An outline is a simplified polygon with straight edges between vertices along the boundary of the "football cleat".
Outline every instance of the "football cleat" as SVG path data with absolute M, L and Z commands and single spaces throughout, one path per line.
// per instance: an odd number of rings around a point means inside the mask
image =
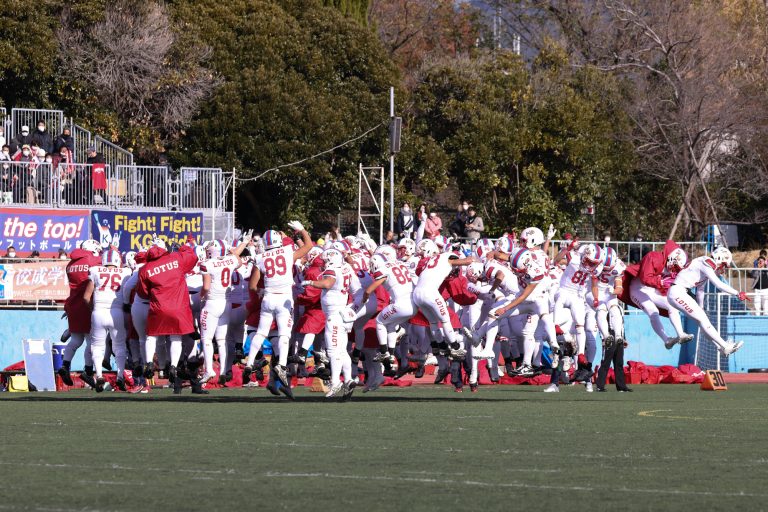
M 304 355 L 296 353 L 288 357 L 288 363 L 294 364 L 305 365 L 306 361 L 306 355 Z
M 71 377 L 69 369 L 63 366 L 58 370 L 58 374 L 61 378 L 64 384 L 68 386 L 73 386 L 73 381 Z
M 147 363 L 144 367 L 144 377 L 148 379 L 152 379 L 154 376 L 154 364 L 152 363 Z
M 269 392 L 273 395 L 278 396 L 280 395 L 279 391 L 278 391 L 274 382 L 269 382 L 266 387 Z
M 585 388 L 586 386 L 586 392 L 590 393 L 593 392 L 593 384 L 590 382 L 586 382 Z
M 471 383 L 469 384 L 471 392 L 474 393 L 478 392 L 478 384 L 476 383 Z
M 379 362 L 390 361 L 391 363 L 391 357 L 389 352 L 385 352 L 379 352 L 374 355 L 373 360 L 375 362 Z
M 402 364 L 404 365 L 399 366 L 395 376 L 395 380 L 397 380 L 411 372 L 411 368 L 406 364 Z
M 98 394 L 104 391 L 105 387 L 105 380 L 103 377 L 99 377 L 95 380 L 95 384 L 94 388 Z
M 201 385 L 206 383 L 212 379 L 216 377 L 215 373 L 209 373 L 207 371 L 199 381 L 200 386 Z
M 694 339 L 694 335 L 686 333 L 682 336 L 678 338 L 678 343 L 682 345 L 691 341 Z
M 560 362 L 560 357 L 558 352 L 554 351 L 552 353 L 551 368 L 556 369 L 558 366 Z
M 420 364 L 414 373 L 414 377 L 418 379 L 423 377 L 425 373 L 425 365 L 421 364 Z
M 94 389 L 95 389 L 96 385 L 93 376 L 89 375 L 86 373 L 81 373 L 80 375 L 80 379 L 90 387 Z
M 461 387 L 454 387 L 454 392 L 459 393 L 463 393 L 463 388 Z
M 273 371 L 276 377 L 280 382 L 284 386 L 289 386 L 290 384 L 286 369 L 284 366 L 278 364 L 273 367 Z
M 558 385 L 554 383 L 552 383 L 546 388 L 544 390 L 545 393 L 555 393 L 560 391 Z
M 295 399 L 292 389 L 288 386 L 281 385 L 278 389 L 282 393 L 290 400 L 294 401 Z
M 246 366 L 243 368 L 242 377 L 242 381 L 244 386 L 246 386 L 249 382 L 250 384 L 250 378 L 254 371 L 252 367 L 250 366 Z
M 728 356 L 734 353 L 742 347 L 744 343 L 741 341 L 737 341 L 739 342 L 732 343 L 723 349 L 721 350 L 723 354 L 723 355 Z
M 674 346 L 674 345 L 678 343 L 679 339 L 680 338 L 674 337 L 669 337 L 664 343 L 665 347 L 667 350 L 671 350 Z
M 224 374 L 220 374 L 218 380 L 219 385 L 224 386 L 228 382 L 232 380 L 233 376 L 231 369 L 230 371 Z
M 327 400 L 338 396 L 343 392 L 343 385 L 342 383 L 338 383 L 338 384 L 332 387 L 331 388 L 325 396 Z
M 358 384 L 353 380 L 344 383 L 342 389 L 342 394 L 341 401 L 346 401 L 350 400 L 353 394 L 355 388 Z
M 329 360 L 323 352 L 318 351 L 314 353 L 313 357 L 315 362 L 321 364 L 325 364 L 325 365 L 329 364 Z
M 116 385 L 119 390 L 124 392 L 127 391 L 127 387 L 124 378 L 117 378 L 116 383 Z
M 522 377 L 533 377 L 535 373 L 534 369 L 531 365 L 523 364 L 520 368 L 515 371 L 515 374 Z

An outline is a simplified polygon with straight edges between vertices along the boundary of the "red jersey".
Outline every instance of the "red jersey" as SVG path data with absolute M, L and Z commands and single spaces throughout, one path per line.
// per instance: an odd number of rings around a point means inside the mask
M 182 245 L 176 253 L 169 253 L 158 247 L 153 247 L 149 250 L 147 263 L 140 270 L 137 292 L 140 296 L 148 297 L 150 301 L 150 309 L 147 321 L 147 334 L 155 336 L 162 335 L 180 335 L 192 333 L 194 329 L 193 319 L 186 282 L 186 274 L 192 271 L 198 261 L 196 254 L 188 245 Z
M 94 266 L 101 265 L 101 258 L 91 252 L 76 248 L 70 255 L 71 259 L 66 268 L 66 272 L 70 290 L 69 296 L 66 300 L 64 308 L 67 315 L 70 333 L 89 333 L 91 325 L 91 307 L 84 301 L 83 296 L 89 280 L 89 269 Z

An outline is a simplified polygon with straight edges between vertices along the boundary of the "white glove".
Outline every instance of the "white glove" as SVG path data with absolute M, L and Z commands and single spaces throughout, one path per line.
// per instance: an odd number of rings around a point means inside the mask
M 292 221 L 288 223 L 288 226 L 295 231 L 300 232 L 300 231 L 304 231 L 304 227 L 301 222 L 297 221 Z
M 311 286 L 312 281 L 310 280 L 304 280 L 301 282 L 301 286 L 306 287 Z
M 552 240 L 557 230 L 554 228 L 553 224 L 550 224 L 547 234 L 547 240 Z

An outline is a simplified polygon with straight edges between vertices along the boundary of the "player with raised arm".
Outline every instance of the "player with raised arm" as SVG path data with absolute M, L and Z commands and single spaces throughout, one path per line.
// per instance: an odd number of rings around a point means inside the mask
M 325 341 L 331 368 L 331 388 L 325 398 L 341 397 L 346 400 L 350 398 L 356 385 L 352 375 L 352 365 L 350 356 L 347 349 L 348 334 L 351 330 L 356 314 L 353 308 L 349 307 L 350 299 L 350 291 L 352 282 L 358 278 L 349 264 L 345 262 L 342 253 L 336 249 L 330 248 L 323 252 L 322 257 L 324 264 L 324 269 L 319 280 L 306 280 L 301 283 L 303 287 L 313 287 L 321 289 L 321 305 L 326 318 L 325 331 Z M 339 379 L 343 373 L 344 383 Z
M 374 360 L 391 360 L 398 338 L 397 328 L 405 325 L 416 313 L 416 308 L 413 302 L 413 283 L 411 279 L 409 270 L 405 264 L 399 261 L 388 259 L 384 254 L 375 254 L 370 263 L 373 281 L 365 290 L 363 300 L 367 301 L 370 296 L 374 295 L 376 289 L 383 285 L 390 297 L 390 304 L 381 311 L 376 318 L 376 333 L 379 346 L 380 358 Z M 383 378 L 381 381 L 368 384 L 367 389 L 374 392 L 383 382 Z M 408 365 L 402 364 L 397 373 L 403 374 Z
M 418 243 L 418 252 L 421 257 L 417 272 L 418 278 L 413 294 L 414 305 L 420 309 L 430 324 L 430 333 L 433 342 L 448 341 L 451 358 L 457 361 L 462 361 L 466 354 L 462 337 L 453 330 L 448 310 L 449 306 L 439 291 L 441 285 L 449 275 L 454 267 L 468 265 L 477 260 L 473 257 L 462 258 L 451 252 L 440 252 L 436 244 L 427 238 Z
M 595 311 L 596 323 L 602 337 L 603 345 L 607 347 L 615 342 L 624 343 L 623 316 L 622 307 L 619 302 L 618 296 L 622 295 L 623 289 L 622 277 L 626 267 L 613 248 L 607 246 L 604 250 L 604 263 L 601 272 L 598 276 L 597 287 L 598 295 L 594 296 L 590 290 L 586 295 L 586 304 Z M 616 336 L 610 334 L 611 327 Z
M 676 309 L 694 319 L 716 346 L 721 353 L 727 356 L 734 353 L 743 346 L 743 342 L 730 342 L 723 340 L 719 333 L 712 324 L 703 309 L 688 293 L 688 289 L 695 288 L 699 291 L 703 290 L 704 285 L 709 282 L 722 292 L 735 296 L 741 301 L 749 300 L 745 292 L 740 292 L 718 278 L 732 263 L 732 253 L 725 247 L 717 247 L 710 255 L 696 258 L 687 266 L 678 273 L 673 283 L 669 288 L 667 296 L 670 305 Z
M 201 302 L 202 306 L 200 316 L 201 338 L 205 365 L 204 374 L 200 381 L 202 385 L 216 376 L 213 367 L 213 341 L 215 337 L 218 347 L 220 372 L 219 383 L 223 385 L 231 379 L 231 364 L 228 359 L 228 354 L 226 338 L 231 308 L 232 278 L 242 264 L 240 256 L 250 241 L 250 235 L 246 234 L 240 244 L 231 251 L 226 241 L 222 240 L 214 240 L 207 242 L 204 246 L 207 258 L 200 268 L 203 279 L 203 284 L 201 292 Z
M 274 230 L 267 230 L 262 238 L 266 249 L 252 272 L 249 286 L 251 290 L 257 290 L 260 277 L 264 275 L 264 293 L 261 303 L 259 322 L 256 335 L 252 339 L 246 367 L 252 367 L 256 356 L 260 350 L 264 340 L 268 337 L 273 320 L 277 323 L 278 337 L 275 356 L 272 361 L 272 371 L 280 383 L 279 390 L 289 398 L 293 398 L 286 367 L 289 354 L 290 337 L 292 332 L 294 303 L 293 293 L 294 277 L 294 263 L 304 257 L 314 245 L 309 234 L 299 221 L 288 222 L 289 227 L 301 236 L 304 245 L 295 251 L 291 239 Z
M 121 391 L 126 391 L 124 372 L 127 358 L 126 335 L 126 328 L 124 314 L 130 307 L 123 292 L 124 285 L 131 274 L 131 269 L 122 267 L 121 256 L 115 248 L 109 247 L 102 255 L 102 262 L 100 266 L 91 267 L 85 293 L 84 300 L 91 303 L 93 307 L 89 342 L 94 361 L 104 360 L 107 338 L 109 334 L 117 365 L 117 378 L 116 385 Z M 102 365 L 96 364 L 94 369 L 96 374 L 95 387 L 97 392 L 103 392 L 105 382 L 102 372 Z

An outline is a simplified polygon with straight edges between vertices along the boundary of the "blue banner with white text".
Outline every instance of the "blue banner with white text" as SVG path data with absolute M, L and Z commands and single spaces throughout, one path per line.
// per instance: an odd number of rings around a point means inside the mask
M 91 215 L 91 230 L 93 238 L 99 241 L 104 248 L 110 245 L 116 246 L 121 251 L 137 251 L 141 248 L 150 246 L 155 236 L 162 239 L 169 245 L 173 243 L 183 244 L 191 233 L 198 243 L 202 243 L 203 218 L 202 213 L 174 212 L 119 212 L 107 210 L 92 210 Z

